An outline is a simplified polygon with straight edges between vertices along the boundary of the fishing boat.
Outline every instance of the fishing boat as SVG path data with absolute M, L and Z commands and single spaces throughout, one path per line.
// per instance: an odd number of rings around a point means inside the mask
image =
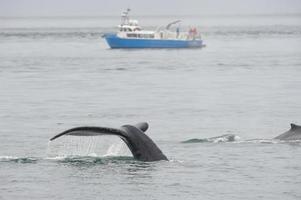
M 137 20 L 130 19 L 129 13 L 131 9 L 127 9 L 126 11 L 122 13 L 121 20 L 121 24 L 118 26 L 119 30 L 117 33 L 107 33 L 103 35 L 107 42 L 110 48 L 198 48 L 203 46 L 203 42 L 196 28 L 191 28 L 186 32 L 180 31 L 180 25 L 179 27 L 180 20 L 173 21 L 165 26 L 159 27 L 155 30 L 144 30 L 139 25 Z M 173 26 L 177 27 L 173 32 L 171 27 L 175 27 Z

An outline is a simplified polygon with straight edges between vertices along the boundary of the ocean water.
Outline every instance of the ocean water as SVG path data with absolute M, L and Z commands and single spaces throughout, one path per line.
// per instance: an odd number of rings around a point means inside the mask
M 104 32 L 113 32 L 120 19 L 112 16 L 94 17 L 64 17 L 0 18 L 0 186 L 0 199 L 188 199 L 301 199 L 301 142 L 278 142 L 272 138 L 288 130 L 291 122 L 301 124 L 301 15 L 292 15 L 232 16 L 183 16 L 182 30 L 196 24 L 207 47 L 199 49 L 174 49 L 110 50 L 101 36 Z M 77 126 L 95 126 L 118 127 L 124 124 L 132 124 L 145 120 L 151 125 L 147 133 L 157 144 L 170 161 L 144 162 L 135 161 L 123 143 L 117 138 L 88 137 L 84 138 L 73 137 L 62 139 L 60 146 L 49 142 L 49 138 L 67 129 Z M 179 16 L 148 16 L 138 18 L 147 29 L 166 24 Z M 212 140 L 204 139 L 227 134 L 235 135 L 235 141 L 228 141 L 223 137 Z

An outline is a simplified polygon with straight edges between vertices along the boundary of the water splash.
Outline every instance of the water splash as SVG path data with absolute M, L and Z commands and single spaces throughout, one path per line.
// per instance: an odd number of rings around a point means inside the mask
M 94 136 L 96 137 L 91 136 L 87 137 L 73 136 L 65 136 L 57 140 L 52 141 L 48 143 L 47 154 L 48 157 L 57 157 L 80 156 L 101 157 L 110 156 L 131 156 L 131 154 L 125 143 L 117 136 Z
M 22 163 L 35 163 L 41 158 L 29 157 L 24 157 L 8 156 L 0 156 L 0 162 L 7 162 Z
M 127 148 L 122 141 L 117 142 L 119 143 L 113 144 L 111 145 L 104 156 L 115 156 L 120 155 L 120 153 L 125 151 L 125 148 Z
M 215 143 L 226 142 L 230 142 L 239 141 L 240 139 L 240 137 L 236 135 L 232 134 L 226 134 L 224 135 L 223 135 L 215 137 L 199 139 L 195 138 L 184 141 L 181 143 Z

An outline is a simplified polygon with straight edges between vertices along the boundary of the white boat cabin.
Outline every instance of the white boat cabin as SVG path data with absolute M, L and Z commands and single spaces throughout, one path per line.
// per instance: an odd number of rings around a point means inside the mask
M 158 39 L 185 40 L 189 40 L 197 38 L 195 33 L 194 35 L 189 32 L 180 32 L 178 27 L 176 32 L 173 32 L 169 30 L 170 26 L 174 24 L 180 23 L 180 19 L 167 25 L 165 29 L 157 28 L 157 30 L 155 31 L 143 30 L 139 25 L 138 20 L 134 20 L 130 19 L 129 14 L 130 9 L 128 9 L 122 14 L 121 19 L 121 23 L 122 24 L 118 25 L 119 31 L 116 35 L 121 38 L 136 39 Z

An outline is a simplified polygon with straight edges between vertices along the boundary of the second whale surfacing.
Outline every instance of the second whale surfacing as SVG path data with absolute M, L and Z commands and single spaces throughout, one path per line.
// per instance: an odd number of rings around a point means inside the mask
M 292 123 L 291 125 L 291 129 L 284 133 L 274 138 L 274 139 L 285 140 L 301 140 L 301 126 L 297 125 Z
M 233 134 L 224 134 L 224 135 L 213 137 L 200 139 L 196 138 L 191 139 L 183 141 L 182 143 L 208 143 L 206 142 L 212 143 L 229 142 L 233 142 L 237 140 L 238 138 L 239 140 L 239 137 Z
M 60 137 L 65 135 L 82 136 L 92 136 L 111 135 L 115 135 L 121 138 L 126 144 L 132 153 L 134 158 L 140 161 L 145 161 L 147 162 L 163 160 L 168 160 L 167 158 L 153 141 L 153 140 L 144 133 L 148 128 L 148 123 L 143 122 L 135 125 L 124 125 L 120 127 L 120 129 L 101 127 L 88 126 L 84 127 L 78 127 L 67 130 L 57 135 L 50 139 L 50 142 Z

